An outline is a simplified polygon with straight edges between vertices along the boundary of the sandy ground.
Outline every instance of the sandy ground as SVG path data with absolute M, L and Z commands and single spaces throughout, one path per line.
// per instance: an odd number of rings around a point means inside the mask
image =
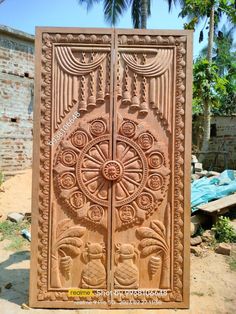
M 230 257 L 217 254 L 208 249 L 203 249 L 203 256 L 197 257 L 191 254 L 191 298 L 189 310 L 112 310 L 113 314 L 123 314 L 127 313 L 134 314 L 150 314 L 159 313 L 163 314 L 170 313 L 213 314 L 232 314 L 236 313 L 236 301 L 235 297 L 236 285 L 236 272 L 231 271 L 228 263 Z M 0 314 L 22 314 L 20 313 L 38 314 L 69 313 L 73 314 L 78 313 L 83 314 L 94 313 L 99 314 L 112 311 L 99 310 L 46 310 L 34 309 L 26 310 L 21 308 L 21 303 L 28 303 L 29 269 L 30 252 L 29 247 L 22 251 L 11 251 L 4 249 L 9 241 L 5 240 L 0 243 Z M 30 170 L 9 180 L 4 183 L 5 192 L 0 194 L 0 207 L 4 217 L 10 211 L 26 212 L 30 212 L 31 174 Z M 12 287 L 6 290 L 5 285 L 12 282 Z
M 1 219 L 5 219 L 8 213 L 12 212 L 25 213 L 31 211 L 31 192 L 32 170 L 28 169 L 22 174 L 17 175 L 5 181 L 2 186 L 5 192 L 0 192 L 0 214 L 2 214 Z

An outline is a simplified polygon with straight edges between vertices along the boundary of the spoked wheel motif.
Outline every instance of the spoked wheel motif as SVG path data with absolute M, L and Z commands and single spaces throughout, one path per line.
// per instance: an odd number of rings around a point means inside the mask
M 148 130 L 140 133 L 135 122 L 130 120 L 124 120 L 120 126 L 119 133 L 116 137 L 116 156 L 111 157 L 111 145 L 109 132 L 105 123 L 101 118 L 91 122 L 89 131 L 81 128 L 77 129 L 68 137 L 67 146 L 59 146 L 56 162 L 56 171 L 55 184 L 60 198 L 73 217 L 82 219 L 81 221 L 97 224 L 106 225 L 107 210 L 112 193 L 114 202 L 112 210 L 116 212 L 116 228 L 126 228 L 135 224 L 140 224 L 159 207 L 166 192 L 169 179 L 169 175 L 167 153 L 164 148 L 153 136 Z M 96 121 L 96 127 L 93 125 Z

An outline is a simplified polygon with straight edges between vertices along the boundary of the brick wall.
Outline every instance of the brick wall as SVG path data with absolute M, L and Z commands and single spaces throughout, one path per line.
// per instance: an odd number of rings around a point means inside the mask
M 33 97 L 34 69 L 34 37 L 30 35 L 8 28 L 4 26 L 0 26 L 0 169 L 7 175 L 18 172 L 27 168 L 31 167 L 32 159 L 32 127 Z
M 215 170 L 221 171 L 224 169 L 236 169 L 236 116 L 227 117 L 223 116 L 221 117 L 212 117 L 211 122 L 211 136 L 209 148 L 209 152 L 219 152 L 217 153 L 208 153 L 207 157 L 204 161 L 204 168 L 209 169 L 212 165 Z

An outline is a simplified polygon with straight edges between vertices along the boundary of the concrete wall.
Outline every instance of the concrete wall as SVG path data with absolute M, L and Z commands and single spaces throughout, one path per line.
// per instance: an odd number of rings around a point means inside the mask
M 25 33 L 14 30 L 4 26 L 0 26 L 0 170 L 7 175 L 18 172 L 27 168 L 31 167 L 32 159 L 32 132 L 33 94 L 34 72 L 34 37 Z

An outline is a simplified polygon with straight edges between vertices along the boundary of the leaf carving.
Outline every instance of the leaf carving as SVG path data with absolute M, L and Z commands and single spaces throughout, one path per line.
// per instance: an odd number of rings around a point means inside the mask
M 165 235 L 165 227 L 163 223 L 157 220 L 150 222 L 150 228 L 148 227 L 141 227 L 136 230 L 137 233 L 140 237 L 142 239 L 140 243 L 141 255 L 146 258 L 149 254 L 156 253 L 156 255 L 160 255 L 162 253 L 167 254 L 168 250 L 168 246 L 166 242 Z
M 69 219 L 65 219 L 63 220 L 58 223 L 57 230 L 56 234 L 58 238 L 65 230 L 67 230 L 68 229 L 71 222 L 71 220 Z
M 64 231 L 58 238 L 58 240 L 63 239 L 61 238 L 72 237 L 80 237 L 84 235 L 86 229 L 83 227 L 79 227 L 75 226 L 73 227 L 72 227 Z
M 57 247 L 60 248 L 63 244 L 63 246 L 69 244 L 67 245 L 72 245 L 79 248 L 83 243 L 82 243 L 81 239 L 77 238 L 73 238 L 67 237 L 68 238 L 63 238 L 63 239 L 57 242 Z
M 153 231 L 154 230 L 148 227 L 141 227 L 137 229 L 137 231 L 138 235 L 142 238 L 147 238 L 145 237 L 152 238 L 157 238 L 157 234 Z
M 156 252 L 156 251 L 158 247 L 155 245 L 151 245 L 146 247 L 145 247 L 141 250 L 141 254 L 144 258 L 145 257 L 155 252 Z
M 157 220 L 153 221 L 150 224 L 150 226 L 153 230 L 164 238 L 165 234 L 165 227 L 163 223 Z
M 84 234 L 86 229 L 83 227 L 74 226 L 70 226 L 72 220 L 68 219 L 64 219 L 58 223 L 57 232 L 57 237 L 55 245 L 56 250 L 62 254 L 64 256 L 77 256 L 80 252 L 79 248 L 81 247 L 83 243 L 81 239 L 80 239 Z
M 60 252 L 62 251 L 66 257 L 66 255 L 68 255 L 74 257 L 78 255 L 80 251 L 79 248 L 73 245 L 68 244 L 64 245 L 65 244 L 61 245 L 59 250 Z
M 167 247 L 166 244 L 163 240 L 151 239 L 146 239 L 148 238 L 144 239 L 140 242 L 140 247 L 143 249 L 148 246 L 156 246 L 156 250 L 161 249 L 165 252 L 167 251 Z

